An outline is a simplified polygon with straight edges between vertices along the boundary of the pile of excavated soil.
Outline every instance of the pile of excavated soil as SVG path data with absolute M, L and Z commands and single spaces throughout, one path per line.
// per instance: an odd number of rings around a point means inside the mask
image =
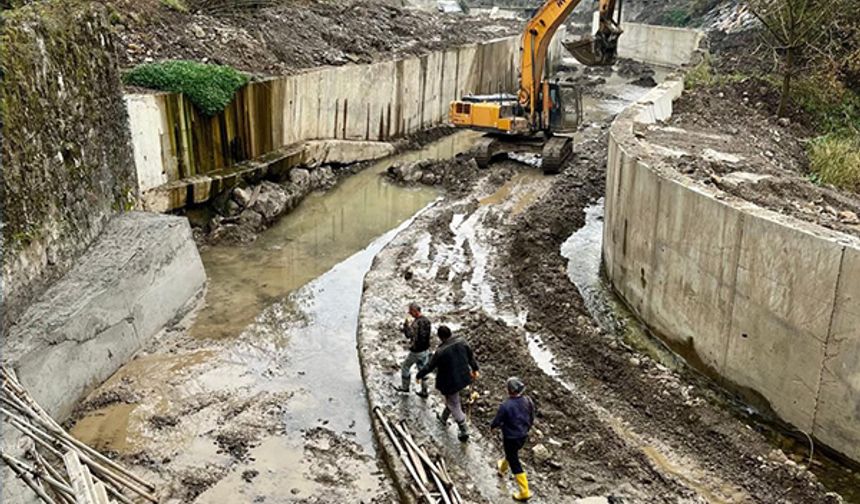
M 705 184 L 714 186 L 733 196 L 755 203 L 763 207 L 835 230 L 860 236 L 860 197 L 857 193 L 815 183 L 809 173 L 806 144 L 812 135 L 802 117 L 778 120 L 773 111 L 778 98 L 770 87 L 749 81 L 737 85 L 688 91 L 676 102 L 674 116 L 665 123 L 647 128 L 644 134 L 648 141 L 673 150 L 676 154 L 664 157 L 681 172 Z
M 144 62 L 171 59 L 183 59 L 228 65 L 254 74 L 277 75 L 309 67 L 371 62 L 382 58 L 419 54 L 448 47 L 518 33 L 520 21 L 481 18 L 406 9 L 384 0 L 357 0 L 342 2 L 319 0 L 285 0 L 281 2 L 246 2 L 230 10 L 193 9 L 195 4 L 206 5 L 204 1 L 187 0 L 192 9 L 189 13 L 168 8 L 161 0 L 107 0 L 112 10 L 111 18 L 124 48 L 122 63 L 128 67 Z

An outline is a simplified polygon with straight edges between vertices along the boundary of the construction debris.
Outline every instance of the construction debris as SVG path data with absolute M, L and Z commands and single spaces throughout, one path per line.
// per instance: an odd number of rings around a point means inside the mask
M 0 451 L 0 459 L 46 504 L 135 504 L 141 502 L 157 503 L 154 486 L 130 472 L 115 462 L 69 435 L 30 395 L 17 380 L 13 371 L 1 366 L 2 390 L 0 394 L 0 413 L 4 422 L 16 428 L 23 436 L 19 445 L 23 450 L 25 461 L 5 451 Z
M 426 450 L 415 441 L 405 422 L 401 421 L 397 423 L 393 422 L 377 407 L 374 412 L 395 448 L 406 470 L 413 480 L 412 490 L 421 502 L 432 504 L 442 503 L 447 504 L 463 504 L 463 499 L 455 487 L 447 469 L 447 465 L 442 457 L 431 458 Z

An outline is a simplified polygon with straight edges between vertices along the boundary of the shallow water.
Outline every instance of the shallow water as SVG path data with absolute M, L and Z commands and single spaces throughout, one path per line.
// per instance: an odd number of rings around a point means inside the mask
M 356 347 L 358 312 L 364 277 L 377 253 L 421 210 L 438 198 L 438 190 L 425 187 L 406 188 L 388 183 L 381 174 L 394 163 L 431 158 L 451 158 L 470 147 L 479 134 L 463 131 L 421 149 L 383 160 L 351 176 L 326 193 L 312 195 L 249 246 L 214 246 L 201 253 L 210 281 L 205 306 L 189 328 L 189 343 L 143 354 L 119 370 L 103 387 L 129 383 L 137 395 L 130 404 L 118 403 L 90 412 L 74 426 L 73 434 L 93 446 L 127 455 L 143 451 L 171 458 L 172 471 L 203 465 L 230 466 L 229 456 L 220 451 L 212 437 L 222 419 L 222 406 L 193 406 L 198 397 L 217 397 L 231 403 L 290 394 L 285 402 L 264 407 L 277 412 L 281 420 L 279 430 L 252 447 L 243 465 L 227 474 L 198 498 L 199 502 L 236 502 L 262 498 L 272 502 L 305 498 L 318 492 L 327 477 L 347 478 L 333 496 L 346 502 L 358 495 L 373 495 L 382 489 Z M 153 430 L 151 417 L 190 409 L 194 412 L 182 417 L 180 429 Z M 321 451 L 309 448 L 324 431 L 336 437 L 332 448 Z M 250 482 L 242 478 L 246 470 L 260 474 Z M 344 458 L 335 463 L 325 457 Z

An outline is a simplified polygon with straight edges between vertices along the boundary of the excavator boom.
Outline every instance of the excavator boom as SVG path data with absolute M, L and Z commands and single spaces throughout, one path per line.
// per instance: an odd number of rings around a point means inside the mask
M 530 122 L 534 124 L 536 114 L 542 109 L 538 99 L 544 79 L 545 64 L 552 37 L 574 9 L 580 4 L 582 0 L 547 0 L 527 24 L 523 35 L 521 61 L 520 91 L 518 97 L 520 104 L 528 109 Z M 576 58 L 586 65 L 601 65 L 610 64 L 614 61 L 617 39 L 620 34 L 620 11 L 616 22 L 615 17 L 616 6 L 620 10 L 622 0 L 599 0 L 600 26 L 594 39 L 588 39 L 566 46 Z

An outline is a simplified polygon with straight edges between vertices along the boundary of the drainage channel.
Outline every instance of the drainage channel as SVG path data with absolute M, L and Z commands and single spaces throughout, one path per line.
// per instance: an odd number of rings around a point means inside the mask
M 602 274 L 602 249 L 604 202 L 602 198 L 585 209 L 586 222 L 584 226 L 570 236 L 561 248 L 561 256 L 568 260 L 567 274 L 572 283 L 576 285 L 590 314 L 603 329 L 621 335 L 623 340 L 633 348 L 650 356 L 662 365 L 677 371 L 689 369 L 687 361 L 666 347 L 661 340 L 652 335 L 618 298 L 607 284 Z M 774 446 L 782 450 L 795 462 L 806 465 L 826 487 L 838 493 L 849 503 L 860 503 L 860 473 L 817 450 L 811 458 L 808 445 L 748 406 L 722 394 L 711 394 L 713 400 L 732 411 L 736 416 L 756 430 L 762 432 Z M 673 474 L 693 488 L 697 488 L 697 474 L 686 467 L 668 459 L 653 447 L 645 446 L 642 451 L 666 472 Z M 537 345 L 532 354 L 549 375 L 558 376 L 552 364 L 554 357 L 551 352 Z
M 204 309 L 177 334 L 168 334 L 121 369 L 87 399 L 72 432 L 82 441 L 117 455 L 160 482 L 168 497 L 197 502 L 279 502 L 305 499 L 321 493 L 344 502 L 370 501 L 374 496 L 394 496 L 377 462 L 355 340 L 363 278 L 376 254 L 421 210 L 438 198 L 437 190 L 390 185 L 380 174 L 395 163 L 431 158 L 446 159 L 468 149 L 479 135 L 465 131 L 442 139 L 422 149 L 385 159 L 348 178 L 329 192 L 312 195 L 249 246 L 214 246 L 201 253 L 210 280 Z

